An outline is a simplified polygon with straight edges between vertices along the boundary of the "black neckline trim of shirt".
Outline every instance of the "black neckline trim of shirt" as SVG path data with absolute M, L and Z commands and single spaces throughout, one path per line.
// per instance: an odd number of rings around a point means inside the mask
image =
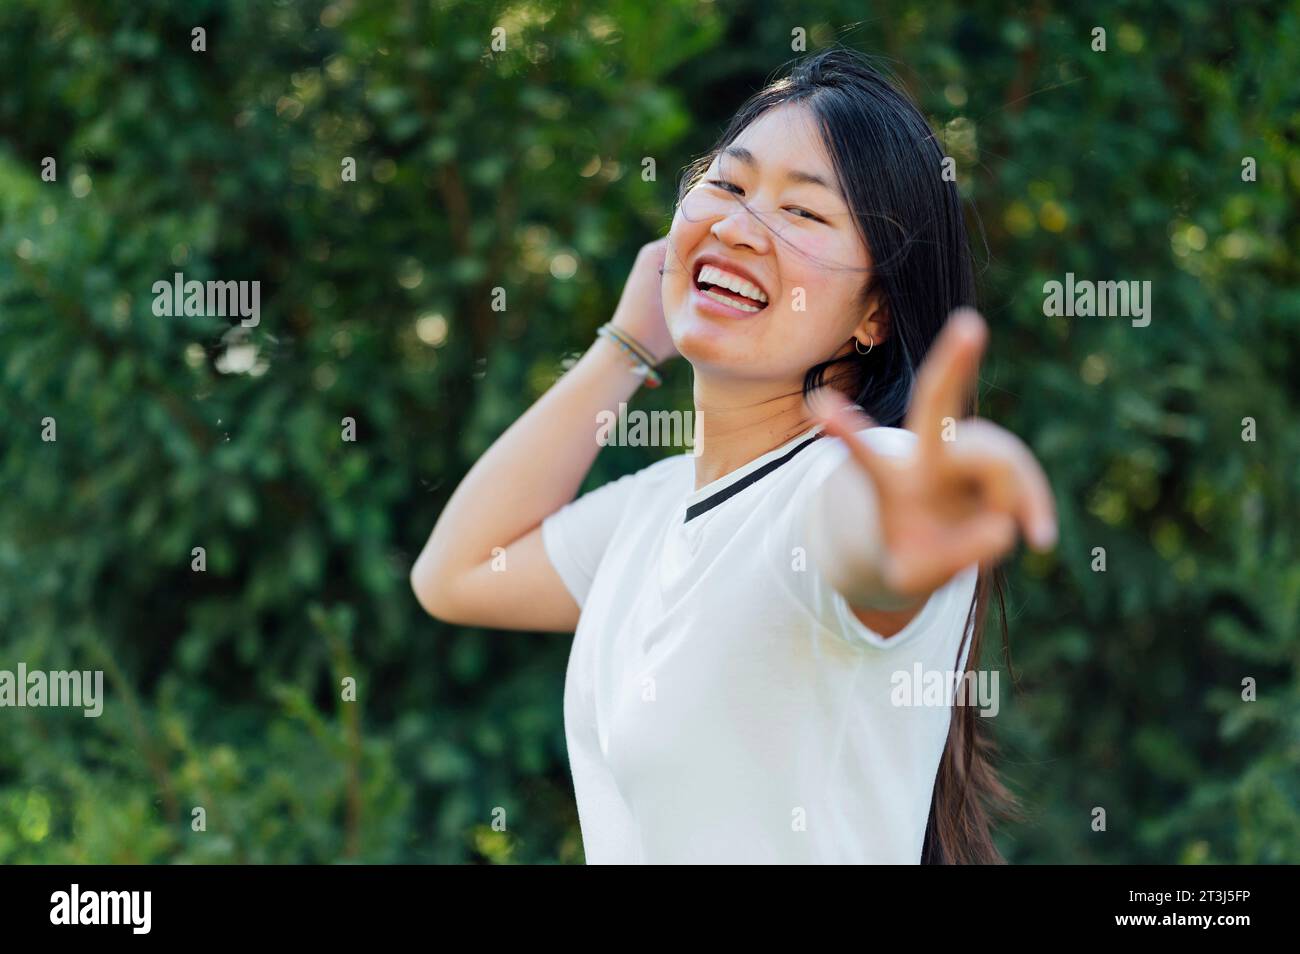
M 798 445 L 782 456 L 756 469 L 734 483 L 720 490 L 701 501 L 692 505 L 687 509 L 683 523 L 688 522 L 721 504 L 787 462 L 812 443 L 823 436 L 825 432 L 820 432 Z

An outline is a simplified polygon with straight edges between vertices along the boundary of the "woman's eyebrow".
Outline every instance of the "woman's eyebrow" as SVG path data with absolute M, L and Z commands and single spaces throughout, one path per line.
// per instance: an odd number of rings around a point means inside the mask
M 838 195 L 838 189 L 819 175 L 798 170 L 785 170 L 785 177 L 791 181 L 820 186 Z M 738 146 L 731 146 L 724 150 L 723 154 L 734 158 L 752 168 L 757 168 L 758 161 L 751 151 L 744 147 Z

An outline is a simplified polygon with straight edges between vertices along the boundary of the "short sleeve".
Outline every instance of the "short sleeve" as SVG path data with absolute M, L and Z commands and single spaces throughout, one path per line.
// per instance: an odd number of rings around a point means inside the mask
M 541 525 L 544 549 L 550 561 L 579 607 L 583 605 L 610 540 L 625 511 L 634 487 L 635 474 L 629 474 L 599 487 L 579 497 L 544 519 Z
M 821 583 L 825 590 L 821 600 L 829 602 L 836 630 L 851 640 L 880 649 L 893 649 L 933 635 L 945 644 L 956 644 L 967 621 L 978 578 L 978 565 L 971 565 L 953 576 L 949 581 L 932 593 L 922 608 L 903 629 L 887 637 L 870 628 L 854 614 L 846 599 L 823 579 Z
M 932 593 L 921 609 L 903 629 L 889 636 L 884 636 L 861 621 L 853 611 L 846 598 L 835 588 L 810 555 L 802 572 L 789 574 L 796 594 L 823 627 L 835 633 L 851 644 L 883 650 L 892 650 L 920 640 L 934 638 L 955 644 L 960 640 L 977 584 L 979 566 L 974 564 L 960 571 Z M 792 501 L 779 528 L 780 539 L 774 552 L 787 554 L 802 547 L 804 552 L 811 554 L 807 536 L 812 506 L 826 481 L 848 456 L 848 449 L 837 440 L 816 462 L 800 483 L 798 498 Z M 857 433 L 855 437 L 883 456 L 905 455 L 911 451 L 917 435 L 899 428 L 874 427 Z

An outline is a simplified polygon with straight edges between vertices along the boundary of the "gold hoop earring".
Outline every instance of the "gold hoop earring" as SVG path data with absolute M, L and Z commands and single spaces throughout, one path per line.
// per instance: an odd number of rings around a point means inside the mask
M 869 334 L 868 335 L 870 342 L 865 352 L 861 348 L 861 341 L 855 337 L 854 338 L 855 349 L 859 355 L 868 355 L 874 347 L 874 337 Z

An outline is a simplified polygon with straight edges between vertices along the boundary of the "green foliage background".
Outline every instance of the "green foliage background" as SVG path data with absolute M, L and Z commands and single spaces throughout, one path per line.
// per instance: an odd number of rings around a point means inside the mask
M 1155 2 L 1067 4 L 656 1 L 560 3 L 1 0 L 0 14 L 0 667 L 105 669 L 107 704 L 99 720 L 55 709 L 0 709 L 0 862 L 574 862 L 582 859 L 564 744 L 561 701 L 568 637 L 459 630 L 422 617 L 405 575 L 452 488 L 490 441 L 552 382 L 612 311 L 637 247 L 665 230 L 681 165 L 707 147 L 739 102 L 791 57 L 791 30 L 804 28 L 810 50 L 838 41 L 885 57 L 934 121 L 981 229 L 981 303 L 994 331 L 981 410 L 1029 441 L 1052 476 L 1063 519 L 1058 552 L 1010 560 L 1010 622 L 1016 682 L 996 722 L 1007 773 L 1032 813 L 999 837 L 1012 862 L 1300 862 L 1300 562 L 1297 558 L 1300 179 L 1300 8 L 1294 3 Z M 241 342 L 224 319 L 154 317 L 151 286 L 178 271 L 187 278 L 262 281 L 262 322 Z M 1080 278 L 1152 281 L 1153 320 L 1044 318 L 1042 284 L 1070 271 Z M 651 462 L 653 452 L 626 448 L 601 455 L 591 485 Z M 689 406 L 689 367 L 642 404 Z M 338 702 L 343 677 L 358 679 L 359 702 Z M 207 548 L 207 573 L 190 571 L 192 547 Z M 221 368 L 256 349 L 251 374 Z M 344 156 L 356 158 L 358 182 L 339 181 Z M 489 51 L 493 26 L 506 27 L 507 51 Z M 490 309 L 492 287 L 508 289 L 508 311 Z M 1258 680 L 1258 702 L 1240 701 L 1243 678 Z M 191 832 L 192 807 L 207 809 L 207 832 Z M 1107 832 L 1090 830 L 1093 806 L 1107 809 Z M 40 180 L 43 157 L 57 159 L 57 182 Z M 57 420 L 57 442 L 39 439 L 44 417 Z M 490 830 L 495 807 L 507 811 L 508 833 Z M 1107 51 L 1091 50 L 1093 27 L 1107 29 Z M 207 30 L 207 52 L 190 49 L 195 26 Z M 1258 181 L 1242 182 L 1245 156 L 1257 160 Z M 1107 572 L 1092 571 L 1094 547 L 1106 548 Z M 360 440 L 339 439 L 350 415 Z

